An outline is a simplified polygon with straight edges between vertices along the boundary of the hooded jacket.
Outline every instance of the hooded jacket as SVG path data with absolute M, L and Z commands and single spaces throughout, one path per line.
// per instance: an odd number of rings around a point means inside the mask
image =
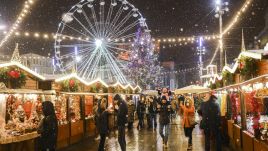
M 204 120 L 205 130 L 211 130 L 219 128 L 221 124 L 220 117 L 220 110 L 219 106 L 216 102 L 217 98 L 216 96 L 211 96 L 209 100 L 208 101 L 203 103 L 201 110 L 202 110 L 202 119 Z
M 117 111 L 117 125 L 120 126 L 125 126 L 126 122 L 127 124 L 128 107 L 125 101 L 123 101 L 123 99 L 117 94 L 114 98 L 114 100 L 118 100 L 118 105 L 119 107 Z
M 44 149 L 51 149 L 56 148 L 57 139 L 58 131 L 58 125 L 53 104 L 49 101 L 46 101 L 42 103 L 42 108 L 44 116 L 44 117 L 41 122 L 38 129 L 38 133 L 41 134 L 40 142 L 41 144 L 41 148 Z

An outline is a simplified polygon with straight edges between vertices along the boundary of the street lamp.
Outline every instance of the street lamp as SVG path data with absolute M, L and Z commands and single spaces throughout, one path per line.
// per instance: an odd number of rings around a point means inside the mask
M 201 78 L 203 74 L 203 55 L 205 55 L 205 51 L 206 51 L 204 46 L 203 45 L 203 37 L 200 37 L 199 40 L 199 46 L 197 48 L 197 52 L 198 50 L 197 55 L 199 55 L 199 69 L 200 67 L 199 71 L 200 81 L 202 85 L 202 78 Z
M 6 26 L 2 24 L 0 24 L 0 30 L 5 30 L 6 28 Z
M 227 64 L 227 61 L 226 58 L 224 63 L 223 59 L 224 61 L 223 53 L 224 49 L 223 51 L 223 37 L 222 33 L 223 31 L 222 26 L 223 24 L 222 17 L 224 14 L 224 13 L 229 11 L 228 5 L 230 4 L 227 2 L 223 2 L 220 0 L 216 0 L 215 2 L 216 6 L 215 11 L 216 12 L 215 17 L 218 18 L 219 18 L 219 37 L 220 53 L 220 70 L 224 69 L 223 68 L 223 63 Z M 225 54 L 226 56 L 226 53 Z

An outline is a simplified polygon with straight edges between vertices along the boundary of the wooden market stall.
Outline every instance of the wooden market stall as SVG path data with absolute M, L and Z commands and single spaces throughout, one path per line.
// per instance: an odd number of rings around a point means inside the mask
M 23 151 L 30 151 L 37 150 L 38 147 L 36 143 L 36 139 L 39 135 L 37 134 L 36 130 L 42 118 L 42 105 L 43 97 L 42 87 L 52 82 L 43 76 L 33 71 L 27 67 L 21 64 L 17 61 L 12 61 L 6 63 L 0 64 L 0 81 L 1 85 L 0 96 L 1 103 L 0 104 L 0 142 L 0 151 L 7 151 L 5 150 L 14 151 L 18 150 Z

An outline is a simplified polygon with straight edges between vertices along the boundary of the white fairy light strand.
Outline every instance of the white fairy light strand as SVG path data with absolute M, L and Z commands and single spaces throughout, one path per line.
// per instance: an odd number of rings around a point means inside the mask
M 220 36 L 223 36 L 231 30 L 233 26 L 237 23 L 238 19 L 240 18 L 243 13 L 245 13 L 248 8 L 248 6 L 254 1 L 250 0 L 247 0 L 243 5 L 240 10 L 236 13 L 236 15 L 232 20 L 230 24 L 224 29 L 222 35 Z M 215 58 L 217 53 L 218 53 L 219 49 L 219 45 L 218 45 L 210 62 L 211 65 L 212 63 L 213 62 Z
M 0 47 L 2 47 L 5 42 L 7 42 L 7 41 L 14 32 L 17 31 L 18 28 L 23 20 L 29 13 L 30 10 L 32 5 L 34 4 L 35 0 L 29 0 L 25 1 L 23 8 L 15 22 L 11 27 L 9 30 L 6 34 L 4 38 L 2 39 L 0 43 Z
M 245 13 L 249 7 L 248 6 L 254 1 L 252 0 L 247 0 L 243 5 L 241 9 L 237 12 L 235 16 L 232 20 L 230 24 L 224 29 L 222 35 L 220 36 L 223 36 L 231 30 L 233 26 L 237 23 L 239 18 L 241 18 L 241 15 Z
M 220 36 L 214 35 L 203 35 L 199 36 L 182 37 L 170 38 L 152 38 L 152 41 L 156 43 L 167 44 L 172 44 L 177 43 L 181 45 L 185 45 L 194 43 L 197 39 L 199 37 L 203 37 L 203 39 L 207 41 L 216 40 Z M 56 38 L 55 33 L 49 33 L 35 32 L 21 31 L 17 31 L 12 33 L 14 37 L 32 38 L 50 40 L 55 40 Z M 62 40 L 73 40 L 88 41 L 89 39 L 89 37 L 73 37 L 75 36 L 62 35 Z M 114 41 L 132 42 L 134 41 L 130 39 L 126 39 L 122 38 L 124 39 L 117 39 Z M 6 35 L 7 33 L 7 31 L 3 31 L 2 34 Z

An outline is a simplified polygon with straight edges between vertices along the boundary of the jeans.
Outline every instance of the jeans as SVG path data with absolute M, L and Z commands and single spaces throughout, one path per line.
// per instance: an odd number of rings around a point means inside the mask
M 216 151 L 221 151 L 221 139 L 220 130 L 216 128 L 211 130 L 206 129 L 204 130 L 205 136 L 205 151 L 210 151 L 210 142 L 211 136 L 212 134 L 215 138 L 216 142 Z
M 185 136 L 189 138 L 188 143 L 188 144 L 192 144 L 192 137 L 193 127 L 189 127 L 189 128 L 184 127 L 184 130 Z
M 157 126 L 157 120 L 156 122 L 157 118 L 156 120 L 156 114 L 153 113 L 149 115 L 151 115 L 151 122 L 153 126 L 154 124 L 154 128 L 158 127 Z
M 160 135 L 165 143 L 167 143 L 168 139 L 169 132 L 170 128 L 170 125 L 168 124 L 160 124 L 160 126 L 159 131 Z
M 98 151 L 104 151 L 105 140 L 106 138 L 106 134 L 100 134 L 101 139 L 100 140 Z
M 147 118 L 147 122 L 148 128 L 151 128 L 152 126 L 151 119 L 151 115 L 150 114 L 146 114 Z
M 118 141 L 120 145 L 122 151 L 126 151 L 126 147 L 125 132 L 125 126 L 118 126 Z
M 144 114 L 140 114 L 138 117 L 139 122 L 138 123 L 138 128 L 143 128 L 144 124 Z

